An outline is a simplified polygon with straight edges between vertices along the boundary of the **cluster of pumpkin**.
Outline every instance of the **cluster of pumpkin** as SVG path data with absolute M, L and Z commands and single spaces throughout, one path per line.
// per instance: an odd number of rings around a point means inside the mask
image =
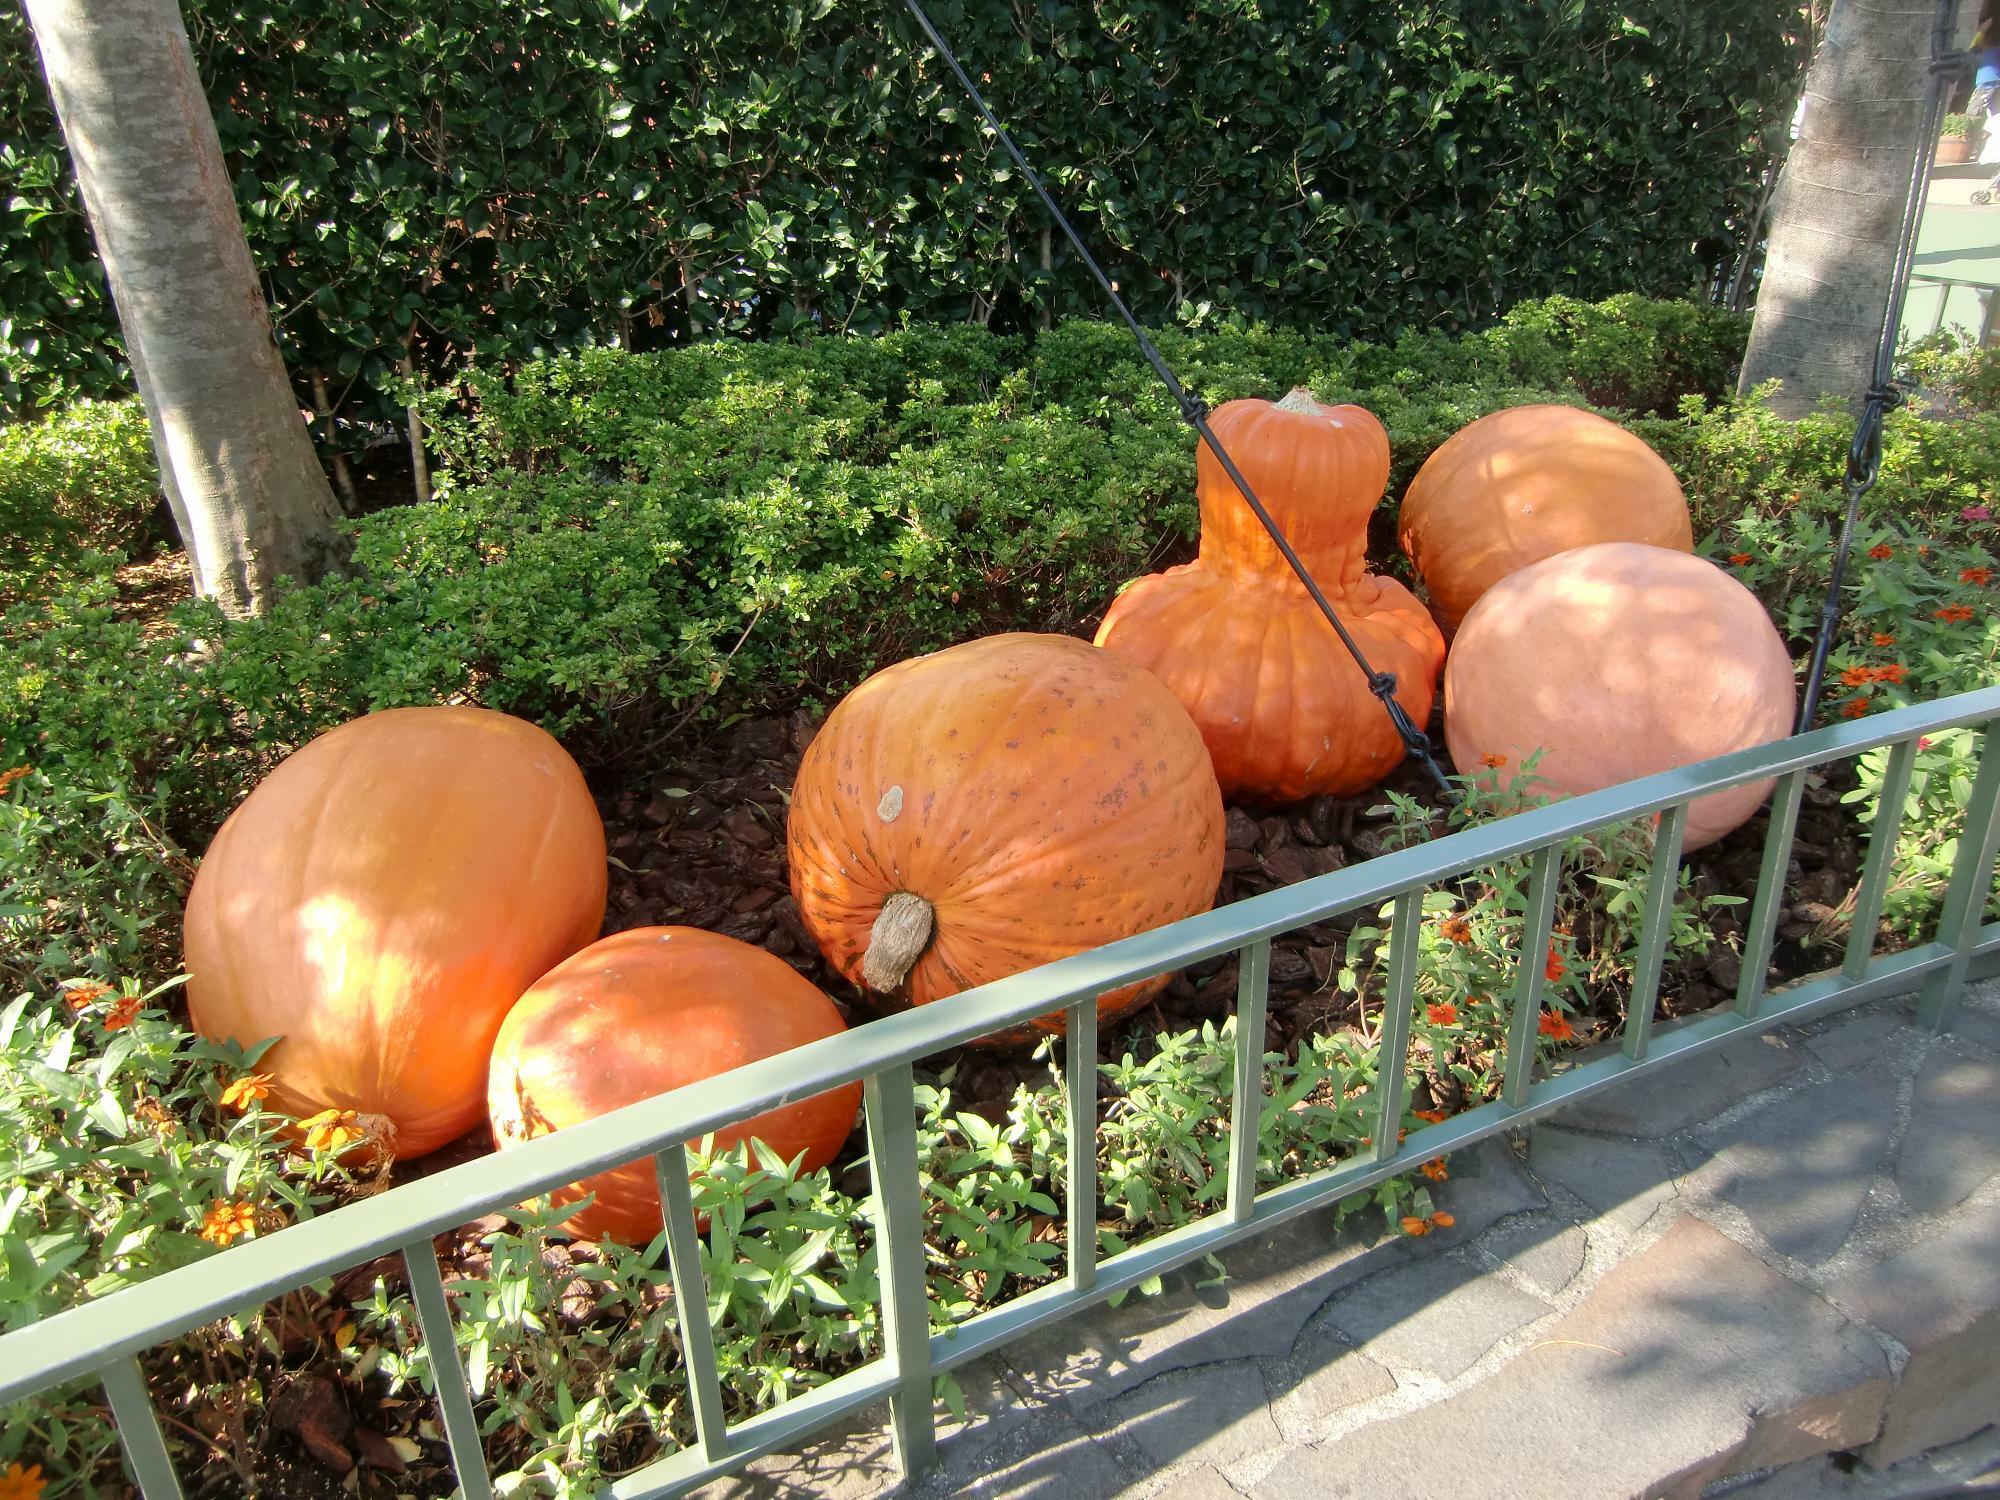
M 747 944 L 687 927 L 651 927 L 600 939 L 607 885 L 604 830 L 579 769 L 552 737 L 524 721 L 473 707 L 381 711 L 328 732 L 279 765 L 224 824 L 201 866 L 185 916 L 190 1012 L 201 1033 L 246 1044 L 281 1037 L 265 1058 L 274 1106 L 300 1117 L 338 1109 L 394 1156 L 420 1156 L 488 1121 L 501 1148 L 839 1031 L 832 1001 L 780 960 Z M 1205 448 L 1198 463 L 1203 537 L 1196 562 L 1132 584 L 1109 611 L 1096 643 L 1019 633 L 978 640 L 877 672 L 836 706 L 802 761 L 788 817 L 789 878 L 803 921 L 837 971 L 889 1004 L 921 1004 L 1208 909 L 1222 873 L 1225 792 L 1267 802 L 1365 789 L 1395 765 L 1401 748 L 1360 673 Z M 1424 723 L 1444 666 L 1448 738 L 1461 765 L 1549 748 L 1540 770 L 1570 792 L 1781 735 L 1791 700 L 1790 662 L 1760 606 L 1735 581 L 1693 556 L 1685 501 L 1660 459 L 1608 421 L 1560 408 L 1521 408 L 1476 422 L 1433 455 L 1404 501 L 1403 539 L 1455 648 L 1412 593 L 1364 570 L 1366 523 L 1388 480 L 1387 434 L 1359 407 L 1323 407 L 1300 391 L 1280 402 L 1236 401 L 1216 411 L 1213 425 L 1377 668 L 1396 672 L 1403 705 Z M 811 1169 L 830 1163 L 853 1127 L 860 1091 L 852 1085 L 745 1120 L 723 1142 L 753 1137 Z M 650 1167 L 641 1163 L 597 1175 L 562 1196 L 595 1195 L 569 1224 L 577 1234 L 645 1242 L 662 1222 Z M 1106 1020 L 1140 1003 L 1164 978 L 1103 996 Z

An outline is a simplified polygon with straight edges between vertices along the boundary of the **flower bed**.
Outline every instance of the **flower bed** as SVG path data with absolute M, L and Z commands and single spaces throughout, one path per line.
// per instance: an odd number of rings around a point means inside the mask
M 254 1061 L 191 1040 L 173 1001 L 122 976 L 172 972 L 187 856 L 262 767 L 320 727 L 372 706 L 466 696 L 543 719 L 586 759 L 612 837 L 611 929 L 684 921 L 759 943 L 850 1003 L 797 924 L 783 871 L 783 799 L 826 698 L 878 661 L 1003 626 L 1085 630 L 1119 579 L 1186 553 L 1189 440 L 1108 331 L 1078 325 L 1028 350 L 978 336 L 556 362 L 482 398 L 458 429 L 445 498 L 363 523 L 358 577 L 299 595 L 270 619 L 225 627 L 198 605 L 139 620 L 109 572 L 36 594 L 5 620 L 13 660 L 0 685 L 0 764 L 31 764 L 0 799 L 0 970 L 26 997 L 0 1026 L 0 1101 L 25 1127 L 0 1144 L 0 1328 L 374 1188 L 342 1117 L 313 1121 L 295 1150 L 259 1105 Z M 1783 425 L 1752 407 L 1657 383 L 1690 328 L 1679 312 L 1575 313 L 1630 323 L 1630 341 L 1558 337 L 1535 309 L 1492 336 L 1377 349 L 1268 334 L 1189 341 L 1174 350 L 1216 396 L 1305 380 L 1385 415 L 1400 484 L 1434 444 L 1466 418 L 1522 398 L 1522 379 L 1633 389 L 1624 350 L 1647 345 L 1649 393 L 1676 413 L 1628 419 L 1671 460 L 1690 492 L 1704 549 L 1757 589 L 1797 648 L 1812 620 L 1845 434 L 1835 418 Z M 470 1226 L 443 1248 L 494 1457 L 532 1490 L 588 1486 L 691 1431 L 672 1343 L 666 1270 L 642 1251 L 561 1243 L 547 1214 Z M 434 1493 L 443 1473 L 411 1313 L 393 1267 L 372 1267 L 269 1308 L 245 1330 L 210 1329 L 151 1358 L 179 1453 L 205 1493 L 334 1491 L 347 1464 L 363 1494 Z M 1829 714 L 1991 682 L 2000 645 L 1992 608 L 1993 418 L 1898 419 L 1858 565 Z M 724 1159 L 700 1179 L 726 1396 L 737 1413 L 765 1406 L 864 1357 L 878 1339 L 863 1174 L 844 1168 L 796 1180 Z M 934 1058 L 921 1102 L 934 1320 L 946 1324 L 1061 1265 L 1065 1125 L 1050 1053 Z M 1102 1043 L 1101 1244 L 1107 1251 L 1188 1219 L 1211 1197 L 1224 1147 L 1234 973 L 1228 960 L 1196 965 Z M 1363 913 L 1275 946 L 1265 1170 L 1290 1176 L 1351 1154 L 1366 1131 L 1358 1103 L 1374 1073 L 1364 1002 L 1380 992 L 1381 924 Z M 1420 945 L 1412 1120 L 1448 1114 L 1491 1092 L 1523 901 L 1518 868 L 1432 893 Z M 1614 1028 L 1652 839 L 1642 826 L 1572 843 L 1538 1044 L 1555 1050 Z M 1445 817 L 1407 774 L 1364 796 L 1229 813 L 1223 900 L 1305 878 L 1436 832 Z M 1808 786 L 1778 964 L 1788 974 L 1819 966 L 1840 940 L 1881 758 Z M 1664 994 L 1668 1013 L 1704 1008 L 1732 992 L 1732 941 L 1761 851 L 1763 817 L 1687 861 Z M 1973 739 L 1954 733 L 1920 749 L 1884 945 L 1910 933 L 1934 906 Z M 85 1410 L 55 1401 L 5 1424 L 0 1459 L 71 1480 L 109 1471 L 108 1433 Z M 1361 1208 L 1380 1232 L 1422 1232 L 1438 1212 L 1423 1178 L 1387 1184 Z M 1467 818 L 1506 813 L 1495 766 L 1479 766 Z

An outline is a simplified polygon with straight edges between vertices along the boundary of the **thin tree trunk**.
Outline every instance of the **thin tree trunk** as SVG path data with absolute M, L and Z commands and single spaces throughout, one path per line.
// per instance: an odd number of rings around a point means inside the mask
M 1914 160 L 1928 65 L 1935 0 L 1836 0 L 1806 84 L 1804 118 L 1772 200 L 1769 249 L 1739 387 L 1745 391 L 1774 378 L 1783 382 L 1771 404 L 1784 416 L 1803 416 L 1830 392 L 1856 403 L 1872 380 L 1874 355 L 1888 301 L 1895 245 Z
M 425 450 L 425 427 L 418 407 L 413 404 L 406 407 L 407 440 L 412 466 L 413 485 L 417 502 L 428 503 L 432 498 L 431 478 Z M 406 337 L 403 354 L 399 362 L 399 370 L 406 379 L 414 384 L 416 377 L 410 338 Z
M 172 0 L 27 0 L 26 7 L 114 300 L 160 464 L 162 485 L 189 555 L 195 587 L 233 614 L 258 613 L 269 603 L 281 575 L 309 581 L 339 564 L 343 547 L 334 526 L 339 514 L 279 354 L 179 11 Z
M 350 468 L 345 455 L 332 445 L 334 410 L 331 403 L 328 384 L 323 371 L 316 370 L 311 373 L 310 381 L 315 400 L 315 410 L 320 420 L 325 423 L 328 436 L 328 456 L 335 486 L 344 512 L 350 516 L 358 513 L 359 503 Z

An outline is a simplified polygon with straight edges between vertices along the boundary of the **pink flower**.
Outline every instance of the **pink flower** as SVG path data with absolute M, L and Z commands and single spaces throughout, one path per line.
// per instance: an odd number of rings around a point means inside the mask
M 1984 504 L 1968 506 L 1961 510 L 1961 519 L 1968 521 L 1983 521 L 1991 519 L 1992 513 L 1991 508 Z

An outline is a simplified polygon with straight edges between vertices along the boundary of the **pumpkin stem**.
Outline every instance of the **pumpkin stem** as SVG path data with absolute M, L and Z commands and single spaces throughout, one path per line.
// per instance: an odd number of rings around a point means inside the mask
M 1276 403 L 1277 409 L 1292 413 L 1316 415 L 1322 411 L 1322 405 L 1313 396 L 1310 390 L 1302 385 L 1292 389 L 1283 399 Z
M 934 909 L 928 901 L 911 893 L 899 891 L 888 896 L 871 930 L 870 941 L 863 958 L 862 977 L 869 988 L 886 994 L 899 988 L 929 942 L 934 927 Z

